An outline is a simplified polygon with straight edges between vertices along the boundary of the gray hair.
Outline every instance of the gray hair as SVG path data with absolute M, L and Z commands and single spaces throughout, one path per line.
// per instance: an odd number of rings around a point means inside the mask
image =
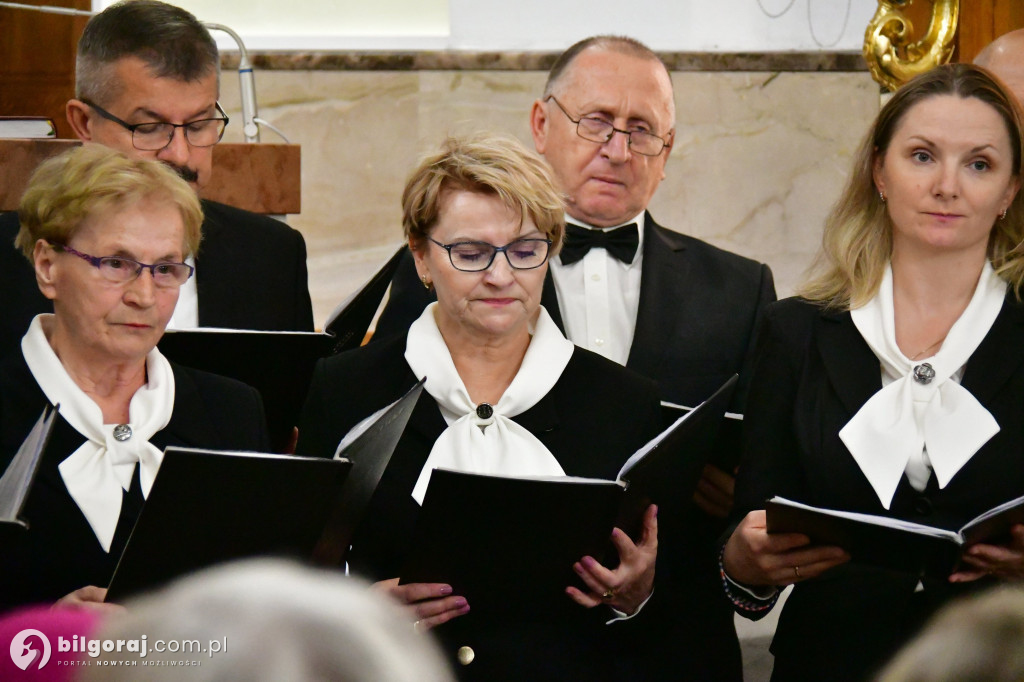
M 121 86 L 114 77 L 113 66 L 119 59 L 135 57 L 143 61 L 157 77 L 193 82 L 219 71 L 219 58 L 216 44 L 205 26 L 186 10 L 157 0 L 122 0 L 93 17 L 86 26 L 78 45 L 76 68 L 76 98 L 104 104 L 119 95 Z
M 345 682 L 455 682 L 441 650 L 429 633 L 415 632 L 412 620 L 394 603 L 361 580 L 276 559 L 256 559 L 209 569 L 178 581 L 153 594 L 126 603 L 127 613 L 109 618 L 91 640 L 138 640 L 145 634 L 150 648 L 144 677 L 148 680 L 211 682 L 228 679 L 241 679 L 259 682 L 330 680 Z M 84 670 L 83 682 L 131 682 L 140 679 L 138 653 L 116 652 L 104 653 Z M 217 639 L 223 650 L 203 653 L 158 653 L 152 649 L 157 639 L 168 641 L 197 640 L 203 647 Z M 202 665 L 186 668 L 152 663 L 162 660 L 176 662 L 191 659 L 200 660 Z M 138 661 L 135 667 L 119 665 L 117 661 Z

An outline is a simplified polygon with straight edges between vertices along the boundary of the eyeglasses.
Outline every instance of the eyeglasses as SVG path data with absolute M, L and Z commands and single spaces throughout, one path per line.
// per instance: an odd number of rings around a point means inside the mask
M 175 129 L 182 128 L 187 142 L 194 147 L 209 147 L 217 144 L 222 138 L 229 119 L 219 103 L 214 104 L 221 117 L 199 119 L 179 124 L 164 122 L 150 122 L 135 124 L 130 124 L 115 116 L 109 112 L 87 100 L 81 100 L 104 118 L 118 124 L 132 133 L 132 145 L 140 151 L 158 151 L 168 147 L 173 139 Z
M 549 95 L 545 100 L 552 100 L 571 122 L 576 124 L 578 136 L 589 141 L 605 144 L 611 139 L 615 133 L 621 133 L 627 136 L 630 150 L 645 156 L 658 156 L 668 144 L 666 140 L 650 132 L 642 130 L 624 130 L 615 128 L 611 122 L 597 117 L 585 116 L 578 119 L 573 118 L 553 95 Z
M 477 272 L 487 270 L 492 264 L 497 253 L 503 252 L 511 268 L 519 270 L 526 270 L 538 268 L 546 262 L 551 243 L 551 239 L 533 238 L 519 239 L 499 247 L 486 242 L 470 241 L 444 244 L 428 236 L 429 240 L 447 251 L 452 265 L 458 270 L 466 272 Z
M 164 262 L 150 265 L 119 256 L 97 257 L 86 254 L 64 245 L 50 245 L 53 249 L 73 255 L 83 259 L 98 269 L 100 273 L 106 280 L 117 283 L 126 283 L 134 280 L 140 276 L 143 270 L 149 270 L 153 279 L 154 285 L 160 288 L 173 288 L 181 286 L 193 275 L 194 268 L 186 263 Z

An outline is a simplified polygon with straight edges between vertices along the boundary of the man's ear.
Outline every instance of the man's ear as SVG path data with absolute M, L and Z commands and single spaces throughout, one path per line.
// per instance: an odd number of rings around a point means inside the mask
M 539 154 L 543 155 L 546 149 L 547 127 L 549 121 L 547 114 L 546 103 L 542 100 L 538 99 L 533 104 L 530 115 L 530 126 L 536 150 Z
M 93 114 L 88 105 L 81 101 L 76 99 L 70 99 L 66 105 L 66 117 L 71 128 L 77 137 L 83 141 L 88 142 L 93 141 L 93 137 L 91 131 L 91 123 L 93 119 Z
M 33 260 L 37 283 L 41 291 L 46 298 L 52 300 L 56 297 L 55 276 L 54 272 L 56 251 L 44 239 L 39 239 L 35 244 L 33 252 Z

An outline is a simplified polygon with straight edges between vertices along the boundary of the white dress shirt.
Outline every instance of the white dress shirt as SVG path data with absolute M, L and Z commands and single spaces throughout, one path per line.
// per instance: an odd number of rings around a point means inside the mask
M 199 327 L 198 314 L 197 269 L 190 278 L 180 287 L 178 300 L 173 314 L 167 326 L 168 329 L 191 329 Z M 185 259 L 185 263 L 195 268 L 195 258 L 190 256 Z
M 639 245 L 633 261 L 627 264 L 612 256 L 604 248 L 592 248 L 581 260 L 569 265 L 563 265 L 559 256 L 551 260 L 550 269 L 555 286 L 559 307 L 567 338 L 575 344 L 623 365 L 627 362 L 634 335 L 640 294 L 645 215 L 642 211 L 639 215 L 623 224 L 637 223 L 639 233 Z M 566 221 L 587 229 L 615 229 L 591 227 L 566 215 Z

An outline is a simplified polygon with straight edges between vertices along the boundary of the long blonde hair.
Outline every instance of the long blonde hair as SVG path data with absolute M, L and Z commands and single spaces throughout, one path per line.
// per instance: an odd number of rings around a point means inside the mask
M 872 179 L 876 159 L 883 158 L 902 119 L 912 107 L 931 97 L 947 95 L 978 99 L 988 104 L 1002 117 L 1007 128 L 1013 153 L 1012 176 L 1020 180 L 1024 146 L 1024 116 L 1014 98 L 987 70 L 968 64 L 950 64 L 935 68 L 911 81 L 899 90 L 882 109 L 858 150 L 852 172 L 844 190 L 825 223 L 821 248 L 812 268 L 812 275 L 797 293 L 803 297 L 834 309 L 849 309 L 861 306 L 876 294 L 892 250 L 892 221 Z M 1020 298 L 1024 277 L 1024 193 L 1018 192 L 1003 218 L 996 221 L 990 235 L 988 257 L 998 275 L 1013 286 L 1015 294 Z

